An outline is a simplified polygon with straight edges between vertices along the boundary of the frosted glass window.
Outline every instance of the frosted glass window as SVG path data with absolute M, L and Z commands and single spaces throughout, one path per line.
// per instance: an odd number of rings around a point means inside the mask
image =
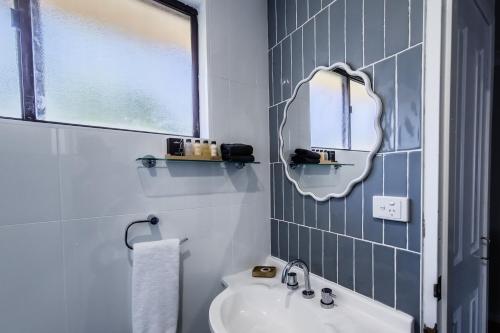
M 364 85 L 350 79 L 351 112 L 350 124 L 352 129 L 350 130 L 351 136 L 351 150 L 371 151 L 374 145 L 373 138 L 377 137 L 375 126 L 375 122 L 378 121 L 377 116 L 377 109 L 373 99 L 367 94 Z
M 345 109 L 345 79 L 341 76 L 334 72 L 322 71 L 318 71 L 309 83 L 310 101 L 311 142 L 311 147 L 332 148 L 348 148 L 348 114 Z
M 34 33 L 33 41 L 36 67 L 35 73 L 37 119 L 48 121 L 192 136 L 194 132 L 194 97 L 193 63 L 191 37 L 191 16 L 151 1 L 139 0 L 39 0 L 39 6 L 35 9 L 33 17 Z
M 0 88 L 0 116 L 4 117 L 21 118 L 22 114 L 21 107 L 19 72 L 17 50 L 17 44 L 16 29 L 12 27 L 11 18 L 11 8 L 13 8 L 13 4 L 11 0 L 0 0 Z

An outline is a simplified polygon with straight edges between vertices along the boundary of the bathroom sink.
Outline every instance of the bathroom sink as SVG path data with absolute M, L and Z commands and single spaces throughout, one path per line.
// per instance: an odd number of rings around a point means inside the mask
M 214 299 L 210 307 L 209 316 L 211 332 L 216 333 L 273 333 L 277 332 L 300 333 L 356 333 L 360 332 L 413 333 L 413 317 L 353 292 L 336 284 L 312 275 L 311 284 L 316 293 L 314 299 L 304 299 L 301 294 L 302 286 L 294 291 L 288 290 L 279 280 L 280 273 L 285 263 L 270 257 L 267 264 L 277 266 L 278 270 L 276 277 L 271 279 L 261 278 L 252 278 L 250 270 L 223 278 L 223 282 L 227 288 Z M 323 287 L 330 287 L 336 295 L 336 306 L 332 309 L 324 309 L 320 307 L 319 294 Z M 299 282 L 303 281 L 301 272 L 297 270 Z

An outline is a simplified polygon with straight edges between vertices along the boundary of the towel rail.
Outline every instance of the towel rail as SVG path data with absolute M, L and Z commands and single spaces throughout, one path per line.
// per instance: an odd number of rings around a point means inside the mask
M 149 215 L 146 220 L 140 220 L 129 223 L 126 228 L 125 235 L 125 245 L 131 250 L 133 250 L 133 246 L 128 243 L 128 233 L 131 226 L 135 224 L 144 223 L 149 223 L 153 225 L 155 225 L 159 223 L 159 219 L 157 216 L 153 215 Z M 180 244 L 181 244 L 187 241 L 189 239 L 186 237 L 180 240 Z

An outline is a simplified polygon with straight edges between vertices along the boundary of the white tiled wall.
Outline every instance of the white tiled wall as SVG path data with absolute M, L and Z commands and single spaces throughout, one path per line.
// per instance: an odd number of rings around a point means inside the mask
M 208 64 L 206 71 L 210 136 L 220 141 L 241 141 L 254 145 L 257 159 L 264 163 L 239 169 L 217 165 L 178 165 L 154 169 L 139 168 L 135 158 L 148 154 L 162 156 L 165 152 L 165 136 L 157 135 L 5 120 L 0 121 L 0 282 L 0 331 L 10 333 L 43 332 L 52 333 L 131 332 L 130 298 L 131 256 L 123 241 L 125 226 L 131 221 L 144 218 L 151 213 L 157 214 L 162 222 L 157 226 L 137 225 L 129 236 L 136 241 L 188 236 L 190 240 L 183 246 L 182 263 L 182 332 L 208 332 L 208 305 L 221 288 L 220 280 L 223 274 L 243 269 L 258 263 L 269 253 L 269 143 L 267 107 L 267 28 L 266 1 L 224 0 L 209 0 L 205 12 L 201 5 L 202 28 L 206 21 Z

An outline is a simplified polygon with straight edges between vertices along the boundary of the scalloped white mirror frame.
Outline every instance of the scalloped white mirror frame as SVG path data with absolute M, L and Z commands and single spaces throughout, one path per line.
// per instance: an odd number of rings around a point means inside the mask
M 381 125 L 382 107 L 382 103 L 379 97 L 373 91 L 370 78 L 363 71 L 355 71 L 351 69 L 349 65 L 339 62 L 328 67 L 324 66 L 320 66 L 314 69 L 308 77 L 300 81 L 295 88 L 291 97 L 287 102 L 285 106 L 283 118 L 279 130 L 279 152 L 281 161 L 284 165 L 285 173 L 288 179 L 293 183 L 300 194 L 306 196 L 306 195 L 310 196 L 317 201 L 325 201 L 331 198 L 341 198 L 347 196 L 355 185 L 365 179 L 370 173 L 373 159 L 382 144 L 383 134 Z M 331 193 L 323 197 L 319 197 L 312 192 L 303 191 L 296 180 L 292 178 L 289 172 L 290 167 L 283 153 L 284 142 L 282 132 L 286 122 L 288 110 L 291 104 L 294 100 L 301 86 L 305 83 L 311 80 L 316 73 L 321 70 L 326 70 L 330 71 L 337 68 L 340 68 L 352 76 L 357 76 L 363 79 L 366 91 L 371 98 L 375 101 L 376 109 L 376 115 L 374 125 L 377 137 L 377 141 L 373 148 L 369 153 L 366 160 L 366 165 L 362 174 L 348 183 L 344 191 L 339 193 Z

